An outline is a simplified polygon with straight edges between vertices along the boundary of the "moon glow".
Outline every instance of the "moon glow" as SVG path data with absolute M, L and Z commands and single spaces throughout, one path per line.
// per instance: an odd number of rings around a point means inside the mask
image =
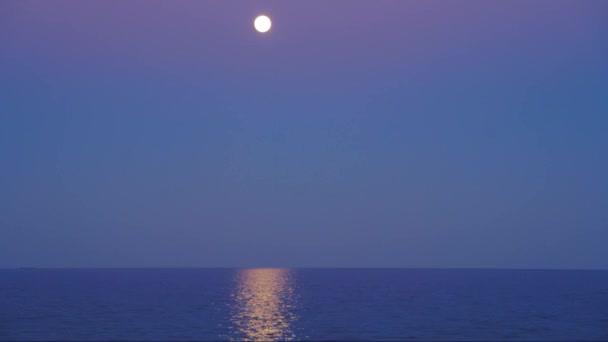
M 264 33 L 270 30 L 272 24 L 270 18 L 264 15 L 259 15 L 254 21 L 254 25 L 255 29 L 259 32 Z

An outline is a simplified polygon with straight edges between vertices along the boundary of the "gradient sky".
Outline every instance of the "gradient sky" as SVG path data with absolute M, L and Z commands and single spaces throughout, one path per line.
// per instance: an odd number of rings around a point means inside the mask
M 0 0 L 0 267 L 106 267 L 237 266 L 599 268 L 608 269 L 608 0 L 468 1 L 344 0 L 210 1 Z M 268 14 L 274 22 L 270 33 L 258 34 L 251 25 L 257 14 Z

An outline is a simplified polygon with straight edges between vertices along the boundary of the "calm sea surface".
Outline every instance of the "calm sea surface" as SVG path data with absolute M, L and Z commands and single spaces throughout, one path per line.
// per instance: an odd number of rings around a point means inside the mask
M 608 272 L 604 271 L 365 269 L 106 269 L 55 270 L 38 269 L 34 270 L 0 270 L 0 340 L 320 340 L 608 340 Z

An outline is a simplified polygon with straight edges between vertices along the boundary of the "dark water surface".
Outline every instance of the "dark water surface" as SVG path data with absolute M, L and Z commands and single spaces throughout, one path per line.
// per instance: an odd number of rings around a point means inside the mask
M 302 340 L 602 340 L 608 340 L 608 271 L 474 270 L 380 269 L 62 269 L 37 269 L 33 270 L 0 270 L 0 340 Z

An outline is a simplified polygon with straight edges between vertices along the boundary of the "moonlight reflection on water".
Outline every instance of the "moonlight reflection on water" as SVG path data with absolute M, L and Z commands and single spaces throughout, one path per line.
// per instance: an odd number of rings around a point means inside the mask
M 291 340 L 295 339 L 295 333 L 291 324 L 296 318 L 293 312 L 295 308 L 294 288 L 289 269 L 247 269 L 237 272 L 237 285 L 233 295 L 235 303 L 232 309 L 231 320 L 235 327 L 233 339 L 238 340 L 270 341 L 285 340 Z

